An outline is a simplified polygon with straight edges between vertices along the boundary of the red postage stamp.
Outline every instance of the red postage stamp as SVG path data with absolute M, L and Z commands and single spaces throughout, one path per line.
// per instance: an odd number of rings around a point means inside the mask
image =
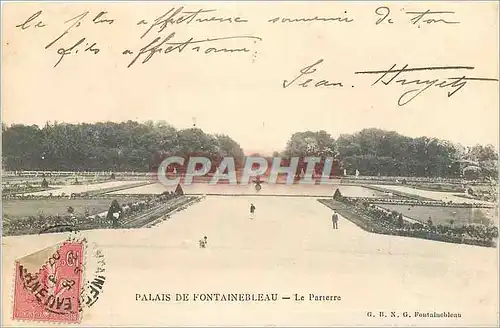
M 55 245 L 27 256 L 16 261 L 16 267 L 13 309 L 13 319 L 17 320 L 38 321 L 46 321 L 62 323 L 79 323 L 81 319 L 81 292 L 83 284 L 84 252 L 84 243 L 75 241 Z

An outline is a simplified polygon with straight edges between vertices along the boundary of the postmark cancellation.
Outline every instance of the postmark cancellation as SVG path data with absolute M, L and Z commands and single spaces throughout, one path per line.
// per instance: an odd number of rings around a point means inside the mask
M 103 252 L 94 245 L 91 254 L 87 252 L 87 240 L 83 238 L 77 238 L 73 236 L 66 240 L 16 260 L 15 265 L 13 298 L 12 305 L 12 319 L 17 321 L 38 322 L 48 322 L 64 324 L 76 324 L 81 323 L 84 309 L 93 306 L 98 299 L 105 282 L 105 262 Z M 97 270 L 93 276 L 86 277 L 86 270 L 88 266 L 87 255 L 92 255 L 96 263 L 93 263 Z

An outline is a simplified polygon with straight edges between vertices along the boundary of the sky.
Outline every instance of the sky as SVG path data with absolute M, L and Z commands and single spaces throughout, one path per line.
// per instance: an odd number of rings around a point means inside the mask
M 255 3 L 199 5 L 193 2 L 183 10 L 215 9 L 214 15 L 227 17 L 242 16 L 250 22 L 243 24 L 208 23 L 170 25 L 161 33 L 155 27 L 141 40 L 149 25 L 137 26 L 142 18 L 149 23 L 179 4 L 149 4 L 139 10 L 131 4 L 10 4 L 4 5 L 2 24 L 2 121 L 8 124 L 18 123 L 44 125 L 48 120 L 68 123 L 137 120 L 163 120 L 180 129 L 196 125 L 207 133 L 227 133 L 247 151 L 266 153 L 283 149 L 293 132 L 326 129 L 333 137 L 373 127 L 394 131 L 412 137 L 425 136 L 441 138 L 468 145 L 493 144 L 498 148 L 499 113 L 498 82 L 471 81 L 449 98 L 446 93 L 454 89 L 431 87 L 405 106 L 398 106 L 398 97 L 415 86 L 371 84 L 380 76 L 353 74 L 358 71 L 389 69 L 393 65 L 415 67 L 440 66 L 472 66 L 474 70 L 404 73 L 407 80 L 444 79 L 465 74 L 470 77 L 498 78 L 498 3 L 469 4 L 434 3 L 432 10 L 454 10 L 459 24 L 423 24 L 419 27 L 409 23 L 404 11 L 422 9 L 413 5 L 390 4 L 394 24 L 374 25 L 376 5 L 332 3 L 297 4 L 277 3 L 264 5 Z M 261 38 L 199 43 L 204 47 L 248 48 L 250 52 L 205 54 L 187 49 L 181 53 L 157 54 L 147 63 L 141 64 L 143 57 L 129 68 L 127 66 L 138 51 L 157 37 L 166 38 L 171 33 L 176 33 L 171 40 L 180 41 L 233 36 L 256 36 Z M 353 23 L 321 22 L 274 24 L 266 22 L 273 17 L 315 17 L 352 17 Z M 78 27 L 71 30 L 49 49 L 44 47 L 71 25 L 63 22 L 85 11 L 90 11 Z M 94 45 L 100 52 L 84 51 L 86 46 L 77 46 L 54 67 L 61 56 L 57 52 L 71 47 L 82 38 Z M 300 70 L 323 59 L 314 72 L 283 89 L 283 80 L 291 81 L 300 74 Z M 101 11 L 107 11 L 106 17 L 115 19 L 112 24 L 93 24 L 92 19 Z M 25 29 L 15 27 L 39 10 L 43 12 Z M 342 83 L 343 87 L 310 87 L 319 80 Z M 306 88 L 297 85 L 308 78 L 314 79 Z M 125 48 L 133 51 L 135 55 L 122 55 Z M 41 20 L 45 26 L 36 29 L 35 23 Z

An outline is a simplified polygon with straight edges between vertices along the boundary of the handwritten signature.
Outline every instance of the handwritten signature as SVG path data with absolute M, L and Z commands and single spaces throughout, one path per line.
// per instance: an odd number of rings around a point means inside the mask
M 402 106 L 406 105 L 427 91 L 432 87 L 438 87 L 447 91 L 447 96 L 451 97 L 466 86 L 470 81 L 483 82 L 499 82 L 497 78 L 475 77 L 464 75 L 458 75 L 453 77 L 441 78 L 412 78 L 408 76 L 409 74 L 428 71 L 453 71 L 474 70 L 473 66 L 437 66 L 419 67 L 411 68 L 408 63 L 398 70 L 395 63 L 389 69 L 379 70 L 358 71 L 353 74 L 372 74 L 377 75 L 377 79 L 371 84 L 372 87 L 378 85 L 386 86 L 397 84 L 412 87 L 404 92 L 398 99 L 398 105 Z M 283 80 L 282 84 L 283 88 L 288 88 L 295 85 L 304 88 L 311 87 L 315 88 L 322 87 L 345 87 L 341 81 L 333 82 L 324 79 L 320 80 L 316 80 L 311 77 L 316 75 L 320 64 L 324 62 L 322 58 L 314 63 L 303 68 L 299 72 L 292 80 Z
M 412 86 L 413 88 L 404 92 L 398 99 L 398 105 L 403 106 L 409 103 L 432 87 L 438 87 L 441 89 L 449 90 L 446 95 L 450 97 L 466 86 L 469 81 L 490 82 L 498 82 L 497 78 L 474 77 L 463 75 L 452 77 L 428 79 L 423 78 L 413 79 L 407 76 L 411 73 L 429 71 L 453 71 L 474 70 L 473 66 L 438 66 L 418 67 L 412 68 L 407 64 L 400 69 L 396 69 L 397 64 L 393 64 L 390 69 L 381 70 L 359 71 L 354 74 L 373 74 L 379 76 L 372 84 L 372 86 L 382 83 L 383 86 L 388 86 L 392 84 L 399 84 L 402 86 Z

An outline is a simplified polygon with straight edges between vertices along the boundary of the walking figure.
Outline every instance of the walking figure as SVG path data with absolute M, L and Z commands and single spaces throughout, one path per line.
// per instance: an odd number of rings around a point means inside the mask
M 332 217 L 332 221 L 333 229 L 338 229 L 338 215 L 334 210 Z
M 254 207 L 253 203 L 251 203 L 250 210 L 250 219 L 253 219 L 255 214 L 254 211 L 255 213 L 255 205 Z

